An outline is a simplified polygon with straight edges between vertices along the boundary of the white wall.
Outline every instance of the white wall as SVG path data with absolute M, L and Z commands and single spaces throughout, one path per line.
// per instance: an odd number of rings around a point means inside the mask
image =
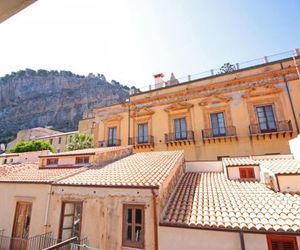
M 29 235 L 32 236 L 43 234 L 44 230 L 44 223 L 45 213 L 48 196 L 49 189 L 49 185 L 45 184 L 29 184 L 7 183 L 0 183 L 0 195 L 1 199 L 0 214 L 0 228 L 4 229 L 4 236 L 11 236 L 13 227 L 16 205 L 18 201 L 32 202 L 32 208 L 30 226 Z
M 228 250 L 241 250 L 240 235 L 238 232 L 225 232 L 209 230 L 193 229 L 186 228 L 166 227 L 160 226 L 158 231 L 159 233 L 159 250 L 170 250 L 168 249 L 177 250 L 213 250 L 217 249 Z M 266 234 L 256 234 L 244 233 L 244 242 L 246 250 L 268 250 L 267 238 Z M 300 236 L 297 236 L 297 241 L 299 247 L 300 245 Z
M 159 250 L 201 250 L 212 250 L 216 249 L 229 250 L 241 250 L 240 238 L 238 233 L 224 232 L 208 230 L 193 229 L 189 229 L 170 227 L 164 227 L 160 226 L 158 231 L 159 235 Z
M 223 170 L 222 161 L 192 161 L 190 162 L 186 162 L 186 171 L 189 172 L 222 172 Z
M 295 159 L 300 160 L 300 135 L 297 136 L 297 137 L 289 141 L 289 144 L 291 152 L 293 155 Z
M 228 173 L 228 178 L 232 180 L 235 180 L 240 179 L 239 168 L 252 168 L 252 167 L 254 168 L 255 176 L 258 181 L 260 180 L 260 170 L 259 166 L 239 166 L 235 167 L 227 167 Z
M 280 188 L 280 192 L 300 192 L 300 174 L 296 175 L 278 175 L 278 183 Z

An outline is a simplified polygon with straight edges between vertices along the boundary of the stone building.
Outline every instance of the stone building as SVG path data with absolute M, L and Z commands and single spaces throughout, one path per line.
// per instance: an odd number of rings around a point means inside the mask
M 156 74 L 156 83 L 150 90 L 132 94 L 128 102 L 112 106 L 94 109 L 89 116 L 79 122 L 79 131 L 88 131 L 94 135 L 95 147 L 103 147 L 121 145 L 134 145 L 134 152 L 149 151 L 174 150 L 185 150 L 186 160 L 208 160 L 221 158 L 227 156 L 239 156 L 273 154 L 289 154 L 288 140 L 297 136 L 300 125 L 300 101 L 299 97 L 300 87 L 299 77 L 300 63 L 299 50 L 294 58 L 289 55 L 283 59 L 271 61 L 272 57 L 267 58 L 250 67 L 239 65 L 233 66 L 229 72 L 215 71 L 208 75 L 191 78 L 190 76 L 173 84 L 162 81 L 163 74 Z

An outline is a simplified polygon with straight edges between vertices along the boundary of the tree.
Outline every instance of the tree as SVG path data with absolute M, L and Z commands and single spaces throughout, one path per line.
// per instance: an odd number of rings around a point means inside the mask
M 29 152 L 33 151 L 50 150 L 48 151 L 54 152 L 54 148 L 47 142 L 40 140 L 32 140 L 30 141 L 23 141 L 19 142 L 12 148 L 11 148 L 10 152 L 13 153 Z
M 70 142 L 67 146 L 67 147 L 69 151 L 83 149 L 90 148 L 92 147 L 93 139 L 91 135 L 82 133 L 78 133 L 73 135 Z

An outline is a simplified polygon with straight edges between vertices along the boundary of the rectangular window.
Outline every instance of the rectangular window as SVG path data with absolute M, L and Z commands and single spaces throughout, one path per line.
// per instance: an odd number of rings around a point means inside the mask
M 89 157 L 88 156 L 86 157 L 76 157 L 75 163 L 78 164 L 88 164 L 89 162 Z
M 49 158 L 51 159 L 47 159 L 47 163 L 45 164 L 50 165 L 58 165 L 58 158 Z
M 239 168 L 240 179 L 255 179 L 255 173 L 254 168 Z
M 58 142 L 58 144 L 61 144 L 61 137 L 59 137 Z
M 268 106 L 264 106 L 256 107 L 256 110 L 257 114 L 260 130 L 262 132 L 269 132 L 276 131 L 276 124 L 274 115 L 272 105 L 266 105 Z
M 28 202 L 17 202 L 16 208 L 15 215 L 13 230 L 12 237 L 19 238 L 28 239 L 29 235 L 30 222 L 31 220 L 32 203 Z M 18 249 L 20 248 L 16 248 L 14 249 Z
M 80 237 L 81 224 L 82 216 L 82 202 L 63 202 L 62 205 L 61 219 L 60 228 L 59 239 L 64 240 L 77 236 L 78 237 Z
M 185 117 L 183 118 L 174 119 L 174 128 L 175 136 L 175 140 L 187 139 L 187 126 L 186 119 Z
M 267 235 L 268 249 L 271 250 L 298 250 L 297 241 L 296 237 L 290 236 L 271 235 Z
M 53 142 L 53 139 L 49 139 L 49 142 L 52 146 Z
M 218 112 L 220 113 L 214 113 L 210 114 L 211 122 L 212 131 L 212 135 L 217 137 L 218 136 L 225 136 L 226 134 L 225 122 L 224 117 L 224 113 L 222 112 Z
M 110 127 L 108 130 L 108 146 L 116 146 L 117 144 L 117 127 Z
M 140 205 L 124 205 L 123 216 L 123 246 L 130 247 L 143 248 L 144 246 L 144 206 Z
M 148 123 L 143 123 L 145 124 L 138 124 L 138 142 L 139 144 L 148 143 Z

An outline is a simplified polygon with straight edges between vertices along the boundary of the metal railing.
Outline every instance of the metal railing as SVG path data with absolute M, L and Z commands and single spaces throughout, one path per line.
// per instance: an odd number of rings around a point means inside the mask
M 236 136 L 236 127 L 234 126 L 229 126 L 221 129 L 211 129 L 213 128 L 207 129 L 203 129 L 202 132 L 202 138 L 205 139 L 221 137 L 227 137 Z
M 121 144 L 121 140 L 119 139 L 111 139 L 107 140 L 99 141 L 99 147 L 105 147 L 120 146 Z
M 138 89 L 133 89 L 130 91 L 130 95 L 134 95 L 139 93 L 144 92 L 150 91 L 156 89 L 161 89 L 169 86 L 178 85 L 191 81 L 196 80 L 200 80 L 209 77 L 218 75 L 223 75 L 234 72 L 238 70 L 244 69 L 269 63 L 274 62 L 285 59 L 294 57 L 299 58 L 300 54 L 299 49 L 294 49 L 296 50 L 292 50 L 280 53 L 251 60 L 238 63 L 231 64 L 227 64 L 231 66 L 228 68 L 224 68 L 225 63 L 222 67 L 213 69 L 201 72 L 196 74 L 188 75 L 183 77 L 177 78 L 177 81 L 175 83 L 170 81 L 165 81 L 161 83 L 157 84 L 151 84 Z
M 293 131 L 292 126 L 292 124 L 290 120 L 286 120 L 282 121 L 276 121 L 274 125 L 273 123 L 271 127 L 270 124 L 266 123 L 252 124 L 249 125 L 249 131 L 251 135 L 260 134 L 270 133 L 281 132 L 291 132 Z
M 51 232 L 48 233 L 31 237 L 27 239 L 25 238 L 12 237 L 0 235 L 0 250 L 30 250 L 32 249 L 37 250 L 41 250 L 50 245 L 53 244 L 52 237 L 51 238 L 52 234 Z
M 154 142 L 154 136 L 150 135 L 149 136 L 145 136 L 135 137 L 129 138 L 129 145 L 136 145 L 153 144 Z
M 180 141 L 194 141 L 194 131 L 182 131 L 173 133 L 165 134 L 165 143 Z

